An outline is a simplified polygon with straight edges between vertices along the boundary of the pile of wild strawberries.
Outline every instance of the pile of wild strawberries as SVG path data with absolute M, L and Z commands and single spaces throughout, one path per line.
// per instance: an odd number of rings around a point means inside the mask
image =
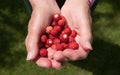
M 63 16 L 59 14 L 55 14 L 52 16 L 52 20 L 51 25 L 47 26 L 45 29 L 45 33 L 41 35 L 40 40 L 40 41 L 43 45 L 44 46 L 40 47 L 39 54 L 41 57 L 47 57 L 48 55 L 47 48 L 50 47 L 55 50 L 60 51 L 62 51 L 68 48 L 71 49 L 73 49 L 74 50 L 79 48 L 79 46 L 77 42 L 76 43 L 75 38 L 77 34 L 78 33 L 74 30 L 71 30 L 67 24 L 66 20 L 65 20 L 64 16 Z

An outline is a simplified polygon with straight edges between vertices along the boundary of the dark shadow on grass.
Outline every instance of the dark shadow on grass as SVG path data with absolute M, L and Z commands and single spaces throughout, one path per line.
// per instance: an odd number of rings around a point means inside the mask
M 111 41 L 106 41 L 107 39 L 107 37 L 102 39 L 101 38 L 96 36 L 95 34 L 94 36 L 93 46 L 94 50 L 92 51 L 91 51 L 87 59 L 74 62 L 69 62 L 72 64 L 79 67 L 87 70 L 93 73 L 93 75 L 119 75 L 120 73 L 120 46 L 116 44 L 109 42 Z M 93 31 L 97 32 L 102 38 L 102 36 L 105 37 L 102 35 L 105 30 L 104 29 L 107 29 L 108 28 L 114 30 L 117 26 L 118 24 L 114 21 L 117 20 L 116 15 L 118 15 L 119 12 L 120 14 L 120 11 L 118 10 L 120 6 L 120 1 L 114 0 L 115 1 L 111 0 L 112 1 L 106 0 L 100 0 L 100 2 L 109 4 L 112 6 L 113 11 L 114 12 L 110 13 L 105 12 L 107 13 L 95 12 L 93 15 L 93 23 L 97 22 L 95 21 L 99 22 L 100 19 L 103 18 L 107 21 L 108 21 L 108 24 L 104 24 L 106 25 L 104 26 L 103 27 L 103 31 L 102 32 L 100 31 L 98 26 L 102 26 L 100 25 L 94 25 L 93 27 Z M 104 28 L 105 26 L 106 28 Z
M 16 30 L 22 34 L 26 35 L 24 34 L 26 34 L 27 25 L 26 25 L 28 21 L 28 16 L 27 11 L 25 7 L 24 1 L 15 1 L 17 0 L 9 1 L 10 0 L 3 1 L 1 0 L 0 3 L 0 16 L 2 19 L 2 23 L 6 24 Z
M 120 71 L 120 48 L 119 46 L 109 42 L 107 42 L 101 39 L 97 38 L 96 37 L 93 43 L 93 46 L 94 50 L 90 52 L 90 53 L 87 59 L 81 61 L 71 62 L 73 64 L 77 66 L 79 66 L 83 68 L 84 69 L 91 71 L 93 74 L 94 75 L 119 75 L 120 73 L 119 69 Z
M 25 57 L 25 50 L 24 50 L 25 48 L 23 42 L 24 44 L 24 40 L 27 32 L 27 25 L 28 17 L 27 13 L 28 14 L 23 1 L 21 0 L 11 0 L 13 1 L 8 0 L 2 1 L 4 0 L 0 0 L 0 68 L 4 68 L 7 69 L 13 68 L 18 62 L 19 64 L 19 61 Z M 21 46 L 23 47 L 20 47 Z

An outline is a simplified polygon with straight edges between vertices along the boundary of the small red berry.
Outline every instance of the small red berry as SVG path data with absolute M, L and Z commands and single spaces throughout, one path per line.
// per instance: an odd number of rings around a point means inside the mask
M 65 23 L 64 29 L 69 27 L 67 23 Z
M 50 47 L 53 43 L 52 39 L 47 39 L 46 44 L 47 45 Z
M 63 30 L 64 32 L 64 33 L 68 34 L 68 35 L 72 33 L 72 30 L 68 27 Z
M 48 35 L 53 28 L 52 26 L 47 26 L 46 29 L 46 33 L 48 33 Z
M 56 21 L 60 20 L 61 18 L 62 17 L 58 14 L 54 14 L 56 15 L 53 15 L 53 20 Z
M 56 46 L 57 50 L 62 51 L 64 50 L 64 46 L 61 44 L 56 44 Z
M 41 42 L 45 43 L 47 40 L 47 36 L 46 35 L 42 35 L 41 38 Z
M 55 44 L 59 44 L 60 43 L 60 39 L 56 38 L 53 40 L 54 45 Z
M 50 39 L 54 40 L 56 37 L 51 34 L 48 35 Z
M 77 34 L 78 33 L 74 30 L 71 31 L 73 32 L 69 35 L 75 38 Z
M 65 25 L 65 20 L 62 20 L 62 19 L 58 21 L 58 25 L 62 27 Z
M 78 43 L 74 42 L 70 42 L 68 45 L 69 48 L 74 50 L 79 48 L 79 47 Z
M 49 45 L 47 44 L 45 44 L 45 48 L 49 48 Z
M 57 50 L 56 44 L 53 44 L 51 47 L 52 49 Z
M 53 21 L 51 25 L 53 26 L 57 26 L 59 24 L 55 21 Z
M 60 17 L 62 18 L 58 21 L 58 25 L 62 27 L 65 26 L 65 17 L 63 16 Z
M 59 37 L 62 42 L 68 43 L 69 39 L 69 38 L 68 34 L 60 34 L 60 37 Z
M 47 57 L 48 53 L 48 52 L 45 48 L 41 48 L 39 54 L 40 52 L 40 56 L 43 57 Z
M 76 40 L 71 36 L 69 36 L 69 42 L 74 42 Z
M 59 26 L 54 26 L 54 30 L 57 30 L 55 31 L 60 32 L 61 31 L 61 27 Z
M 68 48 L 68 44 L 64 43 L 61 43 L 61 46 L 62 44 L 65 49 Z
M 53 28 L 50 32 L 51 35 L 56 36 L 58 33 L 59 32 L 54 29 Z

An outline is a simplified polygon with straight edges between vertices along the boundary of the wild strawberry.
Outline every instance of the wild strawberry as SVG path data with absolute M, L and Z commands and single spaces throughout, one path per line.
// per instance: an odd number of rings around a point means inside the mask
M 56 44 L 56 47 L 58 51 L 63 51 L 64 50 L 64 46 L 61 44 Z
M 51 25 L 53 26 L 57 26 L 59 24 L 55 21 L 53 21 Z
M 47 36 L 46 35 L 42 35 L 41 38 L 41 42 L 45 43 L 47 40 Z
M 48 33 L 48 35 L 53 28 L 52 26 L 47 26 L 46 29 L 46 33 Z
M 48 35 L 49 37 L 49 39 L 54 40 L 56 37 L 54 35 L 50 34 Z
M 54 26 L 54 30 L 58 32 L 62 31 L 61 30 L 61 27 L 59 26 Z
M 74 50 L 79 48 L 79 47 L 78 43 L 74 42 L 70 42 L 68 45 L 69 48 Z
M 62 19 L 58 21 L 58 25 L 62 27 L 65 25 L 65 20 L 62 20 Z
M 72 30 L 68 27 L 64 29 L 63 32 L 64 33 L 68 34 L 68 35 L 72 33 Z
M 57 50 L 56 44 L 53 44 L 51 47 L 52 49 Z
M 59 44 L 60 43 L 60 39 L 56 38 L 53 40 L 54 45 L 55 44 Z
M 62 17 L 58 14 L 54 14 L 56 15 L 53 15 L 53 20 L 56 21 L 60 20 L 61 18 Z
M 69 35 L 75 38 L 77 34 L 78 33 L 74 30 L 71 31 L 73 32 Z
M 46 44 L 47 45 L 50 47 L 53 43 L 52 39 L 47 39 Z
M 62 42 L 68 43 L 69 39 L 68 36 L 69 38 L 68 34 L 60 34 L 60 36 L 59 37 Z
M 53 36 L 57 36 L 58 35 L 58 31 L 57 31 L 54 29 L 53 28 L 50 32 L 50 34 L 55 35 Z
M 41 57 L 47 57 L 48 52 L 47 51 L 45 48 L 41 48 L 39 53 Z
M 65 17 L 64 16 L 60 16 L 63 17 L 58 21 L 58 25 L 62 27 L 65 25 Z
M 68 48 L 68 44 L 64 43 L 61 43 L 61 46 L 62 44 L 65 49 Z
M 74 42 L 76 40 L 71 36 L 69 36 L 69 42 Z

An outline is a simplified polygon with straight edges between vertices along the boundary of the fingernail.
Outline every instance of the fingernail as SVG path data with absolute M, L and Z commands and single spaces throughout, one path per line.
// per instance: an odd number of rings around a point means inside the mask
M 93 50 L 93 49 L 90 42 L 86 42 L 85 45 L 86 49 L 89 50 Z
M 26 60 L 32 60 L 33 54 L 32 52 L 29 52 L 27 56 Z

